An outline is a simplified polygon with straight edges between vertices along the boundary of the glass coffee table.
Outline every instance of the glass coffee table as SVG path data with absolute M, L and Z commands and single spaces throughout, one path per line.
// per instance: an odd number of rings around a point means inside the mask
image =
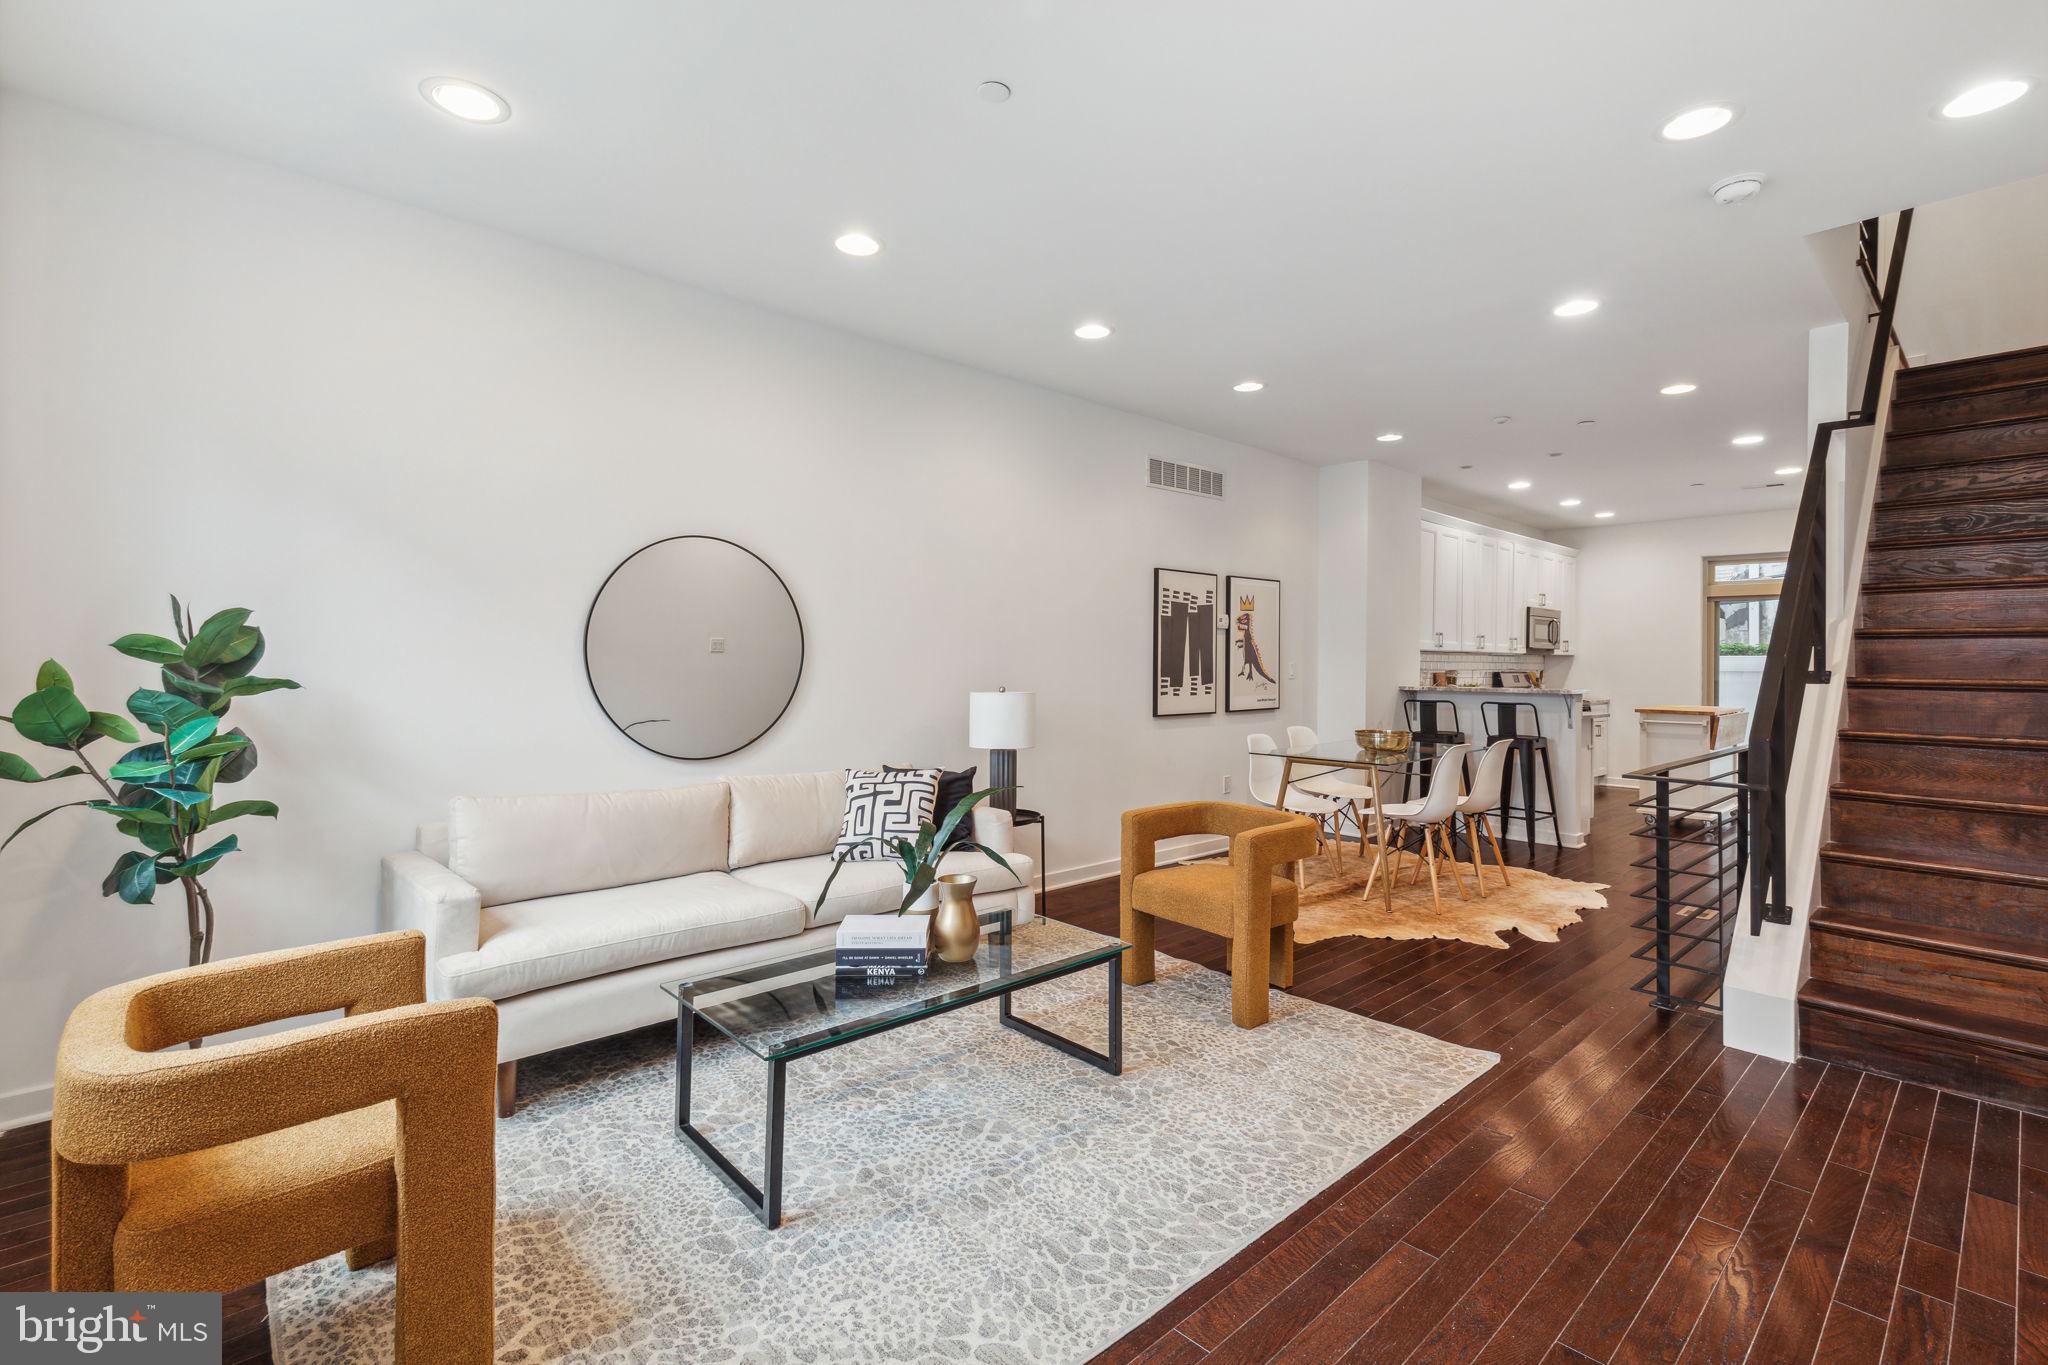
M 676 1128 L 771 1230 L 781 1222 L 785 1072 L 790 1061 L 991 999 L 997 1000 L 999 1023 L 1112 1075 L 1122 1074 L 1122 940 L 1039 917 L 1013 929 L 1008 910 L 982 914 L 983 943 L 972 963 L 948 964 L 933 957 L 928 975 L 908 982 L 880 984 L 835 975 L 833 949 L 812 948 L 727 974 L 666 983 L 661 988 L 676 1001 Z M 691 1061 L 695 1020 L 700 1019 L 769 1064 L 763 1182 L 757 1188 L 691 1119 Z M 1012 1014 L 1013 992 L 1098 966 L 1107 967 L 1108 1047 L 1100 1053 Z

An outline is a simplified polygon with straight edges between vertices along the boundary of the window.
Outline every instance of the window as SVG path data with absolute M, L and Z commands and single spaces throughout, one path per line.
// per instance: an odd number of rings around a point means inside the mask
M 1783 557 L 1742 556 L 1708 559 L 1705 576 L 1705 634 L 1703 703 L 1754 710 L 1787 565 Z

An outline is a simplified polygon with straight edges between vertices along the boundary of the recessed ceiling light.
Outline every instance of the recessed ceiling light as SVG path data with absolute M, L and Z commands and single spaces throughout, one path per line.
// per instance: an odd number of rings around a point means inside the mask
M 1763 443 L 1766 438 L 1763 434 L 1755 433 L 1745 433 L 1732 438 L 1731 444 L 1737 446 L 1753 446 Z
M 1690 140 L 1710 134 L 1726 126 L 1735 115 L 1731 108 L 1717 105 L 1708 105 L 1686 111 L 1671 118 L 1661 129 L 1662 138 L 1675 141 Z
M 509 103 L 493 91 L 469 81 L 445 77 L 432 77 L 423 81 L 419 88 L 424 98 L 441 110 L 463 120 L 476 123 L 498 123 L 507 120 L 510 114 Z
M 1581 419 L 1576 422 L 1577 427 L 1588 428 L 1598 425 L 1596 419 Z
M 1680 382 L 1667 385 L 1660 388 L 1659 393 L 1666 396 L 1679 396 L 1696 392 L 1697 385 L 1686 382 Z
M 1617 514 L 1611 510 L 1603 510 L 1595 513 L 1594 516 L 1597 519 L 1611 519 Z
M 1600 306 L 1600 302 L 1594 298 L 1580 297 L 1562 302 L 1553 308 L 1553 315 L 1562 318 L 1579 317 L 1596 311 Z
M 1264 386 L 1261 381 L 1251 380 L 1246 380 L 1233 385 L 1234 391 L 1241 393 L 1251 393 L 1261 391 Z
M 865 233 L 856 231 L 846 233 L 838 237 L 834 244 L 839 251 L 852 256 L 861 257 L 871 256 L 879 252 L 881 245 L 876 239 Z
M 1774 469 L 1775 476 L 1784 477 L 1804 473 L 1804 466 L 1787 466 Z
M 1955 119 L 1971 117 L 1995 110 L 2013 102 L 2025 95 L 2031 87 L 2029 81 L 2017 79 L 1995 81 L 1974 87 L 1958 95 L 1942 106 L 1940 112 L 1944 117 Z
M 1510 490 L 1517 491 L 1522 491 L 1531 487 L 1531 481 L 1524 479 L 1508 482 L 1507 486 Z
M 1106 338 L 1112 334 L 1112 328 L 1106 324 L 1096 321 L 1090 321 L 1076 326 L 1073 330 L 1074 336 L 1086 340 L 1097 340 Z
M 1566 508 L 1575 507 L 1581 505 L 1581 499 L 1574 497 L 1560 500 L 1558 506 Z
M 1397 432 L 1386 432 L 1378 435 L 1375 439 L 1381 443 L 1394 443 L 1403 440 L 1403 433 Z
M 1462 470 L 1469 470 L 1475 467 L 1473 464 L 1462 464 L 1458 467 Z
M 1008 84 L 998 80 L 990 80 L 980 83 L 977 88 L 980 98 L 986 102 L 995 103 L 1007 102 L 1011 97 L 1013 91 Z
M 1560 451 L 1547 452 L 1547 458 L 1561 458 L 1565 452 Z

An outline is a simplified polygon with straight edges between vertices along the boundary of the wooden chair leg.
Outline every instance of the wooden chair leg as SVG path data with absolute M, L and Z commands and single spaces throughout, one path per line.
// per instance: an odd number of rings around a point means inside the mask
M 1434 826 L 1424 826 L 1424 839 L 1426 859 L 1432 891 L 1432 899 L 1435 910 L 1440 914 L 1442 910 L 1437 872 L 1437 862 Z
M 1480 837 L 1474 826 L 1474 817 L 1466 815 L 1464 819 L 1467 840 L 1471 851 L 1475 882 L 1480 898 L 1484 899 L 1486 895 L 1484 884 Z
M 1505 862 L 1491 821 L 1482 817 L 1481 825 L 1493 850 L 1496 862 L 1502 872 L 1504 888 L 1511 884 L 1508 867 Z
M 1446 864 L 1450 870 L 1454 884 L 1461 898 L 1469 898 L 1462 879 L 1462 872 L 1459 860 L 1456 856 L 1452 821 L 1447 819 L 1438 829 L 1441 850 Z

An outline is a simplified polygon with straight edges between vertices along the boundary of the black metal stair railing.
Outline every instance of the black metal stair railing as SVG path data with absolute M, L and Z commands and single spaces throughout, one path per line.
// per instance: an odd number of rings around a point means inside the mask
M 1746 746 L 1701 754 L 1627 775 L 1650 785 L 1651 794 L 1634 804 L 1646 814 L 1638 834 L 1653 844 L 1651 854 L 1631 864 L 1652 874 L 1649 882 L 1633 894 L 1653 906 L 1635 925 L 1652 936 L 1634 955 L 1654 967 L 1634 988 L 1652 996 L 1661 1008 L 1715 1007 L 1728 954 L 1730 926 L 1748 893 L 1749 933 L 1760 934 L 1764 923 L 1790 923 L 1787 822 L 1793 754 L 1809 685 L 1828 682 L 1827 492 L 1830 451 L 1837 433 L 1876 424 L 1888 356 L 1896 342 L 1895 319 L 1913 210 L 1899 214 L 1888 258 L 1880 271 L 1881 224 L 1872 218 L 1858 226 L 1856 266 L 1876 304 L 1860 405 L 1845 418 L 1817 424 L 1802 488 L 1775 624 Z M 1730 755 L 1738 760 L 1735 773 L 1725 772 Z
M 1645 816 L 1634 834 L 1652 844 L 1649 852 L 1629 865 L 1653 874 L 1632 896 L 1652 905 L 1632 926 L 1651 935 L 1631 956 L 1653 965 L 1630 989 L 1651 996 L 1658 1007 L 1716 1009 L 1733 926 L 1741 906 L 1753 785 L 1748 778 L 1749 749 L 1737 745 L 1629 773 L 1625 776 L 1650 790 L 1632 805 Z

